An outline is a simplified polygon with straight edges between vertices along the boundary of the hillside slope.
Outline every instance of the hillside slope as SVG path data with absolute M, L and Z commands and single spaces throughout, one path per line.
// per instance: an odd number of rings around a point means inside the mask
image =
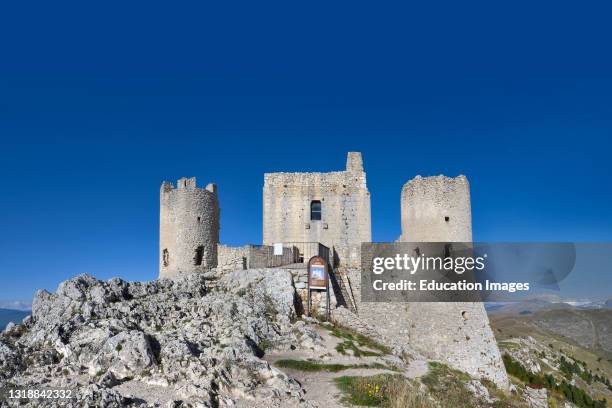
M 612 387 L 609 382 L 612 377 L 612 362 L 608 346 L 610 325 L 612 321 L 611 310 L 582 310 L 570 307 L 560 308 L 556 307 L 552 310 L 541 309 L 532 313 L 516 313 L 516 311 L 490 314 L 490 320 L 501 351 L 518 363 L 528 372 L 532 373 L 534 378 L 543 378 L 547 375 L 554 380 L 557 386 L 564 382 L 576 388 L 572 393 L 583 392 L 595 401 L 602 400 L 612 401 Z M 555 396 L 561 400 L 566 400 L 560 391 Z M 515 383 L 525 382 L 525 378 L 518 380 L 515 373 Z M 585 404 L 577 406 L 590 406 Z

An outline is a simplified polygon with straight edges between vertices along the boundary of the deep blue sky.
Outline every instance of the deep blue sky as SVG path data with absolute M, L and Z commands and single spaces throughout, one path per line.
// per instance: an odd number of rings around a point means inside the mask
M 0 299 L 28 299 L 39 286 L 53 291 L 60 281 L 83 271 L 102 278 L 149 279 L 157 277 L 158 197 L 161 180 L 196 175 L 200 183 L 218 182 L 222 209 L 222 242 L 232 244 L 261 242 L 261 190 L 265 171 L 322 171 L 343 169 L 347 150 L 362 150 L 372 198 L 373 240 L 392 241 L 399 235 L 399 197 L 402 184 L 416 175 L 466 174 L 472 184 L 474 239 L 502 241 L 612 241 L 612 141 L 612 67 L 610 9 L 594 4 L 422 2 L 428 5 L 320 2 L 226 3 L 224 8 L 181 3 L 37 3 L 11 2 L 0 7 L 0 170 L 3 180 L 0 198 Z

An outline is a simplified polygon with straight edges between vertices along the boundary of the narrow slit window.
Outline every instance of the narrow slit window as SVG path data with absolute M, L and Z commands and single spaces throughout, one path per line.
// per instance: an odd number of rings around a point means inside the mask
M 322 211 L 321 202 L 322 201 L 316 200 L 315 200 L 311 202 L 311 212 L 310 216 L 311 220 L 321 220 Z
M 202 246 L 198 246 L 195 251 L 194 264 L 194 265 L 199 266 L 197 265 L 202 265 L 203 258 L 204 252 L 204 247 Z
M 162 253 L 163 266 L 166 267 L 169 265 L 169 254 L 168 249 L 164 249 Z

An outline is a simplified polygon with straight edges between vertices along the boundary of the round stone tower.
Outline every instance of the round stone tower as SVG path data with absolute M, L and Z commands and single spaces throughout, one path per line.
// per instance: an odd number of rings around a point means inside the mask
M 217 247 L 219 240 L 219 209 L 216 185 L 210 183 L 205 189 L 197 188 L 195 177 L 178 179 L 176 188 L 169 182 L 162 183 L 160 194 L 160 239 L 159 278 L 171 277 L 181 273 L 201 272 L 217 267 Z
M 404 185 L 401 194 L 401 226 L 402 232 L 401 241 L 416 242 L 472 242 L 471 208 L 469 182 L 464 175 L 453 178 L 441 176 L 425 177 L 418 176 Z
M 451 366 L 477 377 L 487 378 L 495 382 L 501 389 L 508 389 L 508 378 L 483 303 L 479 302 L 424 302 L 405 304 L 405 332 L 408 336 L 408 342 L 428 358 L 445 361 Z M 443 176 L 425 177 L 418 176 L 404 185 L 401 196 L 401 221 L 402 233 L 399 241 L 410 242 L 472 242 L 471 209 L 469 183 L 465 176 L 461 175 L 455 178 L 451 178 Z

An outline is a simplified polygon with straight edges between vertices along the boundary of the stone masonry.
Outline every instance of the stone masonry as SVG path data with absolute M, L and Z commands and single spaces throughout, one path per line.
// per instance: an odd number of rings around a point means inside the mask
M 321 173 L 267 173 L 264 177 L 263 202 L 263 245 L 290 242 L 318 242 L 338 252 L 340 262 L 349 256 L 345 253 L 352 246 L 371 241 L 370 194 L 367 187 L 361 152 L 349 152 L 345 171 Z M 320 219 L 312 216 L 313 206 L 320 205 Z
M 216 185 L 210 184 L 204 189 L 196 187 L 196 178 L 179 178 L 176 188 L 169 182 L 162 183 L 160 194 L 160 233 L 159 278 L 173 277 L 180 273 L 202 272 L 217 267 L 217 247 L 219 240 L 219 206 Z
M 502 389 L 508 389 L 508 380 L 501 357 L 482 302 L 428 302 L 418 303 L 375 304 L 368 307 L 361 306 L 362 313 L 371 319 L 378 320 L 383 312 L 387 325 L 376 325 L 387 335 L 399 336 L 423 355 L 431 359 L 444 361 L 451 366 L 475 376 L 491 379 Z M 445 176 L 425 177 L 418 176 L 404 185 L 401 197 L 402 231 L 401 242 L 472 242 L 470 191 L 466 177 L 461 175 L 453 179 Z
M 401 224 L 402 234 L 399 241 L 412 242 L 472 242 L 471 210 L 469 184 L 465 176 L 461 175 L 455 178 L 451 178 L 443 176 L 425 177 L 418 176 L 404 185 L 401 194 Z

